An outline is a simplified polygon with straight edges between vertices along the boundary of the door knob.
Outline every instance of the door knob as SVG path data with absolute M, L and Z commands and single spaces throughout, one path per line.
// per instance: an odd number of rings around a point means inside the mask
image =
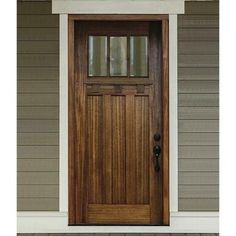
M 158 133 L 154 134 L 154 137 L 153 137 L 155 141 L 158 141 L 156 142 L 160 141 L 161 137 L 162 136 Z

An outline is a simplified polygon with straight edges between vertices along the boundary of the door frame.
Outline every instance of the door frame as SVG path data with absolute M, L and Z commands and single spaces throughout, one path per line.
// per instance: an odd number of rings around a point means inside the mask
M 163 225 L 169 225 L 170 212 L 169 211 L 169 15 L 123 15 L 125 14 L 118 15 L 84 14 L 82 15 L 68 15 L 68 181 L 69 186 L 68 191 L 69 207 L 68 205 L 69 226 L 75 222 L 76 211 L 75 200 L 76 185 L 75 180 L 77 173 L 75 166 L 75 157 L 74 130 L 76 129 L 74 120 L 75 116 L 74 92 L 74 81 L 75 75 L 74 71 L 75 51 L 74 53 L 75 45 L 74 41 L 75 35 L 75 21 L 80 21 L 84 20 L 89 21 L 97 21 L 101 20 L 114 21 L 162 21 L 162 102 L 163 114 L 162 112 L 163 128 L 162 164 L 163 172 L 162 198 L 163 214 Z

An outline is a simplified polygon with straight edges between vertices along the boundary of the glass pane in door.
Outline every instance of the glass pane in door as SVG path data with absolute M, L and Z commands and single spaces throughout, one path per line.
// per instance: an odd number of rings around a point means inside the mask
M 148 40 L 147 36 L 131 36 L 130 39 L 130 76 L 135 77 L 144 77 L 148 76 Z
M 88 50 L 89 58 L 89 76 L 106 76 L 107 74 L 107 37 L 105 36 L 89 36 L 89 52 Z
M 122 37 L 110 37 L 110 76 L 127 76 L 127 37 Z

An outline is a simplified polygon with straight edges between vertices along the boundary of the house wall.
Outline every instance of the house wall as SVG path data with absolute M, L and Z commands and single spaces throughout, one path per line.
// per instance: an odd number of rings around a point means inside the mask
M 58 121 L 59 113 L 59 89 L 58 85 L 59 77 L 59 28 L 59 16 L 51 14 L 51 1 L 18 0 L 17 12 L 18 16 L 17 29 L 18 38 L 17 42 L 18 64 L 17 78 L 18 92 L 18 170 L 17 176 L 18 180 L 18 192 L 17 196 L 18 210 L 41 210 L 54 211 L 59 209 L 59 177 L 58 173 L 59 143 L 58 136 L 59 126 Z M 179 17 L 179 106 L 179 210 L 184 211 L 201 211 L 218 210 L 218 20 L 218 3 L 202 2 L 197 3 L 187 2 L 186 7 L 186 14 Z
M 17 1 L 17 8 L 18 17 L 17 26 L 17 32 L 18 38 L 17 43 L 18 69 L 17 67 L 18 91 L 18 150 L 17 196 L 18 210 L 59 210 L 59 151 L 59 121 L 59 85 L 59 19 L 58 15 L 51 15 L 51 1 Z
M 178 123 L 179 133 L 178 137 L 179 161 L 179 211 L 214 211 L 219 209 L 218 205 L 219 197 L 219 140 L 219 106 L 218 102 L 219 96 L 219 75 L 218 67 L 219 43 L 218 2 L 186 2 L 185 15 L 179 15 L 178 20 L 178 112 Z

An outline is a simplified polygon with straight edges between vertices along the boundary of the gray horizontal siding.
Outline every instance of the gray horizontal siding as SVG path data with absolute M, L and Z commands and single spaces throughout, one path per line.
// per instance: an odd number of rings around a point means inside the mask
M 219 202 L 219 67 L 219 29 L 218 2 L 186 2 L 186 14 L 178 16 L 178 100 L 179 106 L 178 111 L 179 145 L 179 211 L 217 211 Z
M 18 132 L 18 145 L 17 154 L 18 158 L 17 167 L 17 178 L 18 182 L 17 191 L 17 210 L 39 210 L 54 211 L 59 209 L 59 140 L 58 136 L 59 130 L 59 51 L 59 20 L 58 15 L 51 15 L 51 1 L 18 1 L 17 6 L 18 11 L 17 32 L 18 37 L 17 44 L 17 75 L 18 81 L 17 85 L 18 97 L 18 110 L 17 108 L 18 120 L 17 124 Z

